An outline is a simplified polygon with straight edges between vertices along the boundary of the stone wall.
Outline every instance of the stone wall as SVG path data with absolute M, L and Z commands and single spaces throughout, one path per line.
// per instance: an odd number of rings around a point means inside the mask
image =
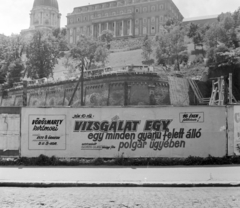
M 185 105 L 189 105 L 190 103 L 189 93 L 190 87 L 186 79 L 171 77 L 161 77 L 155 74 L 125 74 L 123 75 L 108 75 L 85 80 L 84 83 L 83 95 L 85 106 L 124 106 L 147 105 L 176 105 L 180 106 Z M 28 96 L 27 105 L 33 107 L 53 107 L 68 106 L 70 100 L 73 94 L 77 81 L 64 81 L 56 83 L 50 83 L 43 85 L 28 88 Z M 8 93 L 8 96 L 3 98 L 0 93 L 0 106 L 22 106 L 22 90 L 11 89 Z M 79 85 L 72 102 L 72 107 L 81 107 L 81 87 Z

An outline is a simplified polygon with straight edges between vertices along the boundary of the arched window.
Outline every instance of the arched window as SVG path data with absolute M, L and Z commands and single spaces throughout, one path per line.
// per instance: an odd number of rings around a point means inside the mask
M 155 6 L 151 6 L 151 11 L 155 11 Z

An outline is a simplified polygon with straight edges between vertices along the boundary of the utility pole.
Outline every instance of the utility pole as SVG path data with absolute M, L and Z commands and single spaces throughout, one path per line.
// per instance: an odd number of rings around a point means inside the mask
M 84 65 L 83 63 L 81 69 L 81 106 L 84 106 L 83 93 L 84 95 L 84 66 L 85 64 L 83 60 Z
M 80 76 L 78 81 L 75 87 L 74 91 L 70 100 L 68 106 L 71 106 L 72 104 L 72 102 L 78 87 L 80 83 L 81 80 L 81 106 L 84 106 L 83 94 L 84 78 L 84 70 L 85 64 L 84 59 L 82 59 L 81 70 L 81 76 Z
M 27 105 L 27 81 L 23 81 L 23 107 L 26 107 Z

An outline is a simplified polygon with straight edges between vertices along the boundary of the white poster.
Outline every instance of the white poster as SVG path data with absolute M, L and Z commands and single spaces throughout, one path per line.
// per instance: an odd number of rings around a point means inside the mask
M 29 114 L 28 119 L 28 145 L 29 143 L 28 149 L 31 150 L 65 150 L 66 148 L 66 116 L 64 115 L 51 114 L 47 115 L 35 114 Z
M 234 126 L 234 152 L 236 155 L 240 155 L 240 106 L 234 106 L 234 116 L 233 114 Z
M 209 155 L 220 157 L 226 155 L 226 115 L 225 107 L 167 107 L 145 108 L 106 108 L 66 108 L 42 109 L 24 108 L 22 111 L 22 156 L 30 157 L 37 156 L 44 154 L 48 156 L 67 157 L 87 157 L 91 158 L 98 157 L 180 157 L 196 156 L 205 157 Z

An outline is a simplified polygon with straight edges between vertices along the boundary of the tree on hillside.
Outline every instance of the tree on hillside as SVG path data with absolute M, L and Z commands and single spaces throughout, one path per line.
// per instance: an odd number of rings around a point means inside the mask
M 24 65 L 21 59 L 16 59 L 15 61 L 11 62 L 11 63 L 8 68 L 7 79 L 8 86 L 9 88 L 13 87 L 13 84 L 17 82 L 20 82 L 22 78 L 22 74 L 24 70 Z
M 199 29 L 199 25 L 192 23 L 191 22 L 188 26 L 188 30 L 187 35 L 189 38 L 193 38 L 196 34 L 198 29 Z
M 1 78 L 0 83 L 6 82 L 8 85 L 8 87 L 12 87 L 14 82 L 18 82 L 21 81 L 22 75 L 23 70 L 24 72 L 24 65 L 22 59 L 23 53 L 25 48 L 25 44 L 21 36 L 17 35 L 13 35 L 9 37 L 4 37 L 0 38 L 1 45 L 0 48 L 1 65 L 0 74 Z
M 216 68 L 224 66 L 233 66 L 239 64 L 240 56 L 240 48 L 232 49 L 230 49 L 223 45 L 220 46 L 216 48 L 210 48 L 207 55 L 208 58 L 207 65 Z
M 58 28 L 54 30 L 53 30 L 52 34 L 54 38 L 55 36 L 55 42 L 56 40 L 59 46 L 59 50 L 62 51 L 67 51 L 69 50 L 67 40 L 67 33 L 66 28 L 61 28 L 63 29 Z
M 150 40 L 147 34 L 144 38 L 142 46 L 142 54 L 143 58 L 147 61 L 150 60 L 150 57 L 153 51 L 152 47 L 152 43 L 151 38 Z
M 26 52 L 27 57 L 26 66 L 27 76 L 33 79 L 37 79 L 46 77 L 46 78 L 53 75 L 53 70 L 58 58 L 59 58 L 60 54 L 60 50 L 58 42 L 56 38 L 52 35 L 48 33 L 44 33 L 43 31 L 36 31 L 33 36 L 27 48 L 27 54 Z
M 185 59 L 186 50 L 186 46 L 184 42 L 184 32 L 180 26 L 177 26 L 172 28 L 169 32 L 158 37 L 158 45 L 156 51 L 156 57 L 158 61 L 159 64 L 162 64 L 166 66 L 168 64 L 174 64 L 175 62 L 175 68 L 176 70 L 180 70 L 180 64 L 183 60 L 183 56 Z
M 202 46 L 203 49 L 204 32 L 204 28 L 199 26 L 199 25 L 191 23 L 191 24 L 188 25 L 188 29 L 187 36 L 193 40 L 195 50 L 196 50 L 196 46 Z
M 73 46 L 70 50 L 70 57 L 77 61 L 78 63 L 79 68 L 84 61 L 85 60 L 83 59 L 88 60 L 88 68 L 91 68 L 91 65 L 95 63 L 100 63 L 104 66 L 106 62 L 109 54 L 108 50 L 106 49 L 106 45 L 103 43 L 88 37 L 82 35 L 76 45 Z
M 7 68 L 7 60 L 6 62 L 7 56 L 8 46 L 9 41 L 9 37 L 8 37 L 4 35 L 0 34 L 0 84 L 4 84 L 2 83 L 6 82 Z
M 215 48 L 222 43 L 226 45 L 229 45 L 229 40 L 225 29 L 218 23 L 213 23 L 210 28 L 206 31 L 205 39 L 205 43 L 206 43 L 208 47 L 213 47 Z
M 106 43 L 107 45 L 107 49 L 110 49 L 110 43 L 113 39 L 113 32 L 109 30 L 106 30 L 102 31 L 102 32 L 100 36 L 100 39 L 101 41 Z

